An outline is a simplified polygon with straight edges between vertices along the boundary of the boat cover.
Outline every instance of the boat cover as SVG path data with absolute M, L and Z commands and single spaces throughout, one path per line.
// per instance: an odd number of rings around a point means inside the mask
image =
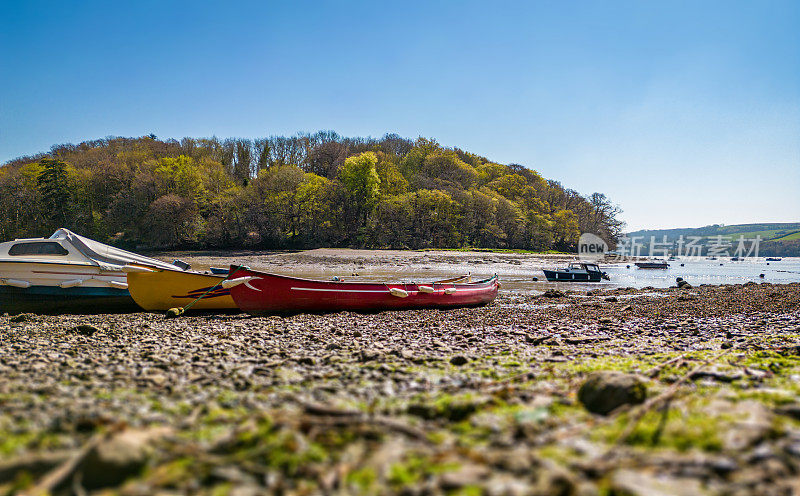
M 49 239 L 65 239 L 73 246 L 85 256 L 99 265 L 107 267 L 114 270 L 118 270 L 122 266 L 132 263 L 144 264 L 149 266 L 170 269 L 174 270 L 178 268 L 172 264 L 117 248 L 90 239 L 76 234 L 65 228 L 60 228 L 51 235 Z

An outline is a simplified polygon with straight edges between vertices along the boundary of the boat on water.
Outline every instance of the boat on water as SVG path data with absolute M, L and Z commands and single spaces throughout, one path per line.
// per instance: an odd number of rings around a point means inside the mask
M 177 268 L 153 267 L 141 264 L 129 264 L 121 269 L 127 274 L 128 289 L 133 300 L 146 311 L 161 311 L 177 307 L 182 308 L 191 303 L 191 310 L 202 311 L 223 311 L 238 310 L 228 288 L 222 287 L 221 283 L 228 278 L 228 270 L 213 268 L 208 272 L 193 271 L 187 266 L 183 271 Z
M 781 261 L 782 259 L 778 257 L 768 257 L 767 256 L 766 261 L 770 262 L 773 261 L 778 262 L 776 261 Z
M 16 313 L 25 312 L 47 313 L 66 312 L 79 312 L 90 313 L 139 310 L 129 293 L 127 279 L 122 267 L 133 262 L 160 268 L 176 268 L 170 264 L 113 247 L 76 234 L 67 229 L 57 229 L 49 238 L 28 238 L 0 243 L 0 312 Z
M 305 279 L 257 271 L 241 266 L 231 266 L 230 271 L 233 276 L 221 285 L 230 289 L 234 302 L 242 310 L 253 315 L 283 313 L 355 311 L 366 312 L 431 308 L 449 308 L 487 305 L 496 298 L 500 284 L 496 275 L 484 280 L 470 283 L 468 276 L 425 283 L 396 283 L 329 281 Z
M 595 264 L 579 262 L 571 262 L 567 268 L 552 270 L 542 269 L 548 281 L 553 282 L 599 282 L 603 279 L 609 280 L 608 275 L 600 270 L 599 266 Z
M 655 260 L 657 261 L 635 262 L 636 266 L 641 269 L 665 269 L 669 268 L 669 264 L 663 260 Z

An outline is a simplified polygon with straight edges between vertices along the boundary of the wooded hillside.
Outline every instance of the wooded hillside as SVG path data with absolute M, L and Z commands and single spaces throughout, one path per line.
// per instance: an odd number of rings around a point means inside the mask
M 0 239 L 48 235 L 61 226 L 96 239 L 131 246 L 158 248 L 195 247 L 308 248 L 325 246 L 340 247 L 444 248 L 448 247 L 515 248 L 537 250 L 568 249 L 582 232 L 596 232 L 611 242 L 620 234 L 621 224 L 616 218 L 620 211 L 601 193 L 583 196 L 520 165 L 503 165 L 457 148 L 446 148 L 429 139 L 408 140 L 392 134 L 379 139 L 342 137 L 333 132 L 255 139 L 205 139 L 159 140 L 154 135 L 138 138 L 115 137 L 81 143 L 52 146 L 50 152 L 11 161 L 0 169 Z

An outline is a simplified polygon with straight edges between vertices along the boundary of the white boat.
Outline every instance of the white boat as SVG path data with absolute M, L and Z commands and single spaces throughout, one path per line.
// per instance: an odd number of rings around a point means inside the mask
M 61 228 L 48 238 L 18 239 L 0 244 L 0 313 L 38 312 L 45 313 L 78 311 L 95 312 L 134 310 L 138 308 L 129 294 L 126 275 L 121 268 L 127 264 L 134 263 L 163 268 L 176 269 L 174 265 L 113 247 L 78 235 L 66 229 Z

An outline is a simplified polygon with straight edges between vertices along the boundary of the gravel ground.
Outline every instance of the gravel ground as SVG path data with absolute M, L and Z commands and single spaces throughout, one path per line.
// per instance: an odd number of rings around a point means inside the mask
M 660 290 L 616 290 L 532 296 L 505 292 L 491 305 L 476 309 L 254 317 L 242 314 L 185 316 L 174 320 L 147 313 L 120 315 L 2 316 L 0 327 L 0 494 L 349 494 L 629 495 L 678 494 L 800 494 L 800 285 L 747 284 Z M 593 386 L 608 387 L 592 398 L 589 377 Z M 598 400 L 611 410 L 598 415 Z

